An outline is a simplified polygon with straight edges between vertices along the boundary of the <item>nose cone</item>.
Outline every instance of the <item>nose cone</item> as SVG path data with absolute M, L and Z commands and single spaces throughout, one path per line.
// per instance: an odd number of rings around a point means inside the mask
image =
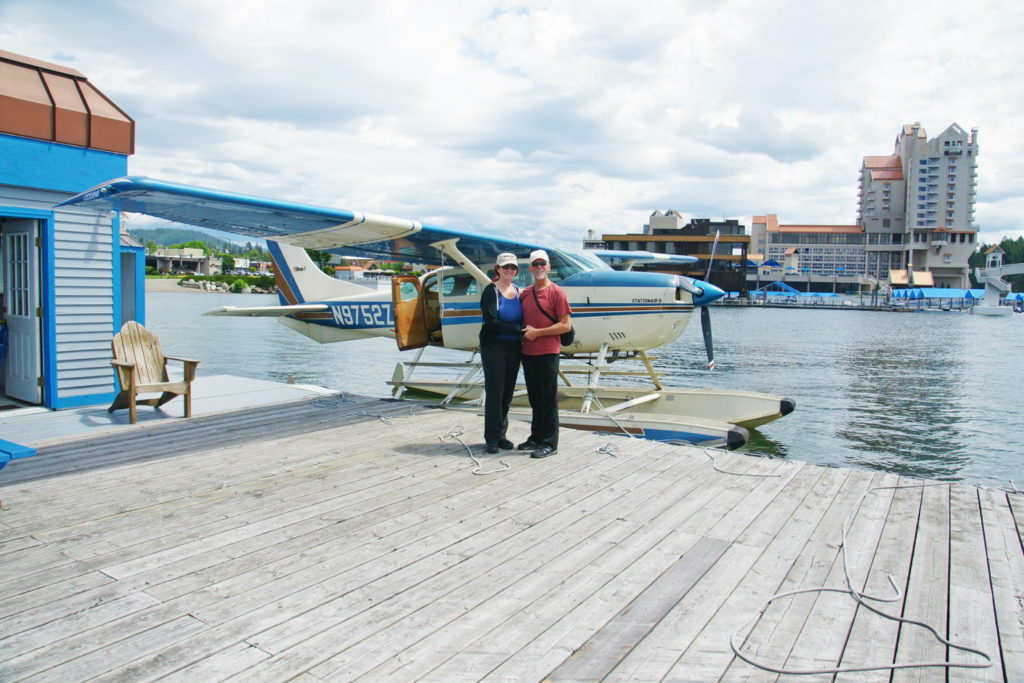
M 703 290 L 703 294 L 700 296 L 693 295 L 693 304 L 696 306 L 703 306 L 711 303 L 725 296 L 725 292 L 713 284 L 704 281 L 694 280 L 694 285 Z

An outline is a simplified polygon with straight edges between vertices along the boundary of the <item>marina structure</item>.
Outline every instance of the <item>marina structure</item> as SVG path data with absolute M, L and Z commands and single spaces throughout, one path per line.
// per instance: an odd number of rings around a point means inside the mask
M 125 320 L 144 321 L 144 266 L 141 246 L 131 240 L 122 242 L 118 220 L 103 210 L 57 208 L 53 206 L 100 181 L 126 173 L 128 156 L 134 152 L 134 122 L 78 71 L 0 50 L 0 224 L 0 257 L 3 287 L 2 302 L 7 335 L 0 405 L 16 402 L 55 409 L 109 402 L 115 393 L 109 340 Z
M 975 268 L 975 276 L 979 283 L 984 284 L 984 300 L 983 305 L 974 307 L 972 313 L 987 315 L 1006 315 L 1017 309 L 1001 305 L 1001 298 L 1011 291 L 1010 284 L 1003 279 L 1003 275 L 1015 275 L 1024 273 L 1024 263 L 1008 264 L 1003 263 L 1004 250 L 997 245 L 992 245 L 985 252 L 985 268 Z
M 22 432 L 39 455 L 12 463 L 0 478 L 0 678 L 7 680 L 203 680 L 648 681 L 777 680 L 776 672 L 849 671 L 837 680 L 946 680 L 962 680 L 1004 682 L 1024 679 L 1024 558 L 1021 541 L 1024 497 L 1004 490 L 908 479 L 882 471 L 854 470 L 565 430 L 557 457 L 539 461 L 513 452 L 483 457 L 481 416 L 351 395 L 289 397 L 267 388 L 199 377 L 193 420 L 167 419 L 145 411 L 137 427 L 98 408 L 0 417 L 0 426 L 22 418 Z M 509 438 L 526 438 L 528 426 L 512 424 Z M 802 680 L 834 680 L 824 672 Z

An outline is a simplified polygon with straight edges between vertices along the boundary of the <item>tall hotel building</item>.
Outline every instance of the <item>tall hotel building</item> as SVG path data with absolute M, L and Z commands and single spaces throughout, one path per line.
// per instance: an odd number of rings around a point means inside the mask
M 974 212 L 976 194 L 978 145 L 976 128 L 967 133 L 955 123 L 930 141 L 920 123 L 904 126 L 896 140 L 894 153 L 889 156 L 865 156 L 861 168 L 857 223 L 863 228 L 865 241 L 865 273 L 895 286 L 933 283 L 937 287 L 969 288 L 968 259 L 975 246 L 977 229 Z

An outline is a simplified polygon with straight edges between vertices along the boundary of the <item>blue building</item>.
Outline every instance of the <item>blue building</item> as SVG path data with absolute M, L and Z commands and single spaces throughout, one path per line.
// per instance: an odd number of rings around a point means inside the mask
M 112 401 L 116 383 L 111 369 L 111 337 L 128 318 L 144 322 L 144 254 L 142 248 L 128 241 L 123 245 L 118 217 L 106 212 L 53 208 L 57 203 L 98 183 L 127 174 L 127 157 L 134 152 L 134 121 L 76 70 L 0 50 L 0 306 L 4 340 L 0 381 L 0 406 L 30 404 L 58 409 Z

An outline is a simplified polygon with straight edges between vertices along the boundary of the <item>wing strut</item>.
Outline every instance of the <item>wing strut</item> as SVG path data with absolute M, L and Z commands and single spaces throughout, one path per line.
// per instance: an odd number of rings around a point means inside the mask
M 452 238 L 432 243 L 430 246 L 437 249 L 454 260 L 457 264 L 461 266 L 477 280 L 483 288 L 493 282 L 485 273 L 456 247 L 459 238 Z

